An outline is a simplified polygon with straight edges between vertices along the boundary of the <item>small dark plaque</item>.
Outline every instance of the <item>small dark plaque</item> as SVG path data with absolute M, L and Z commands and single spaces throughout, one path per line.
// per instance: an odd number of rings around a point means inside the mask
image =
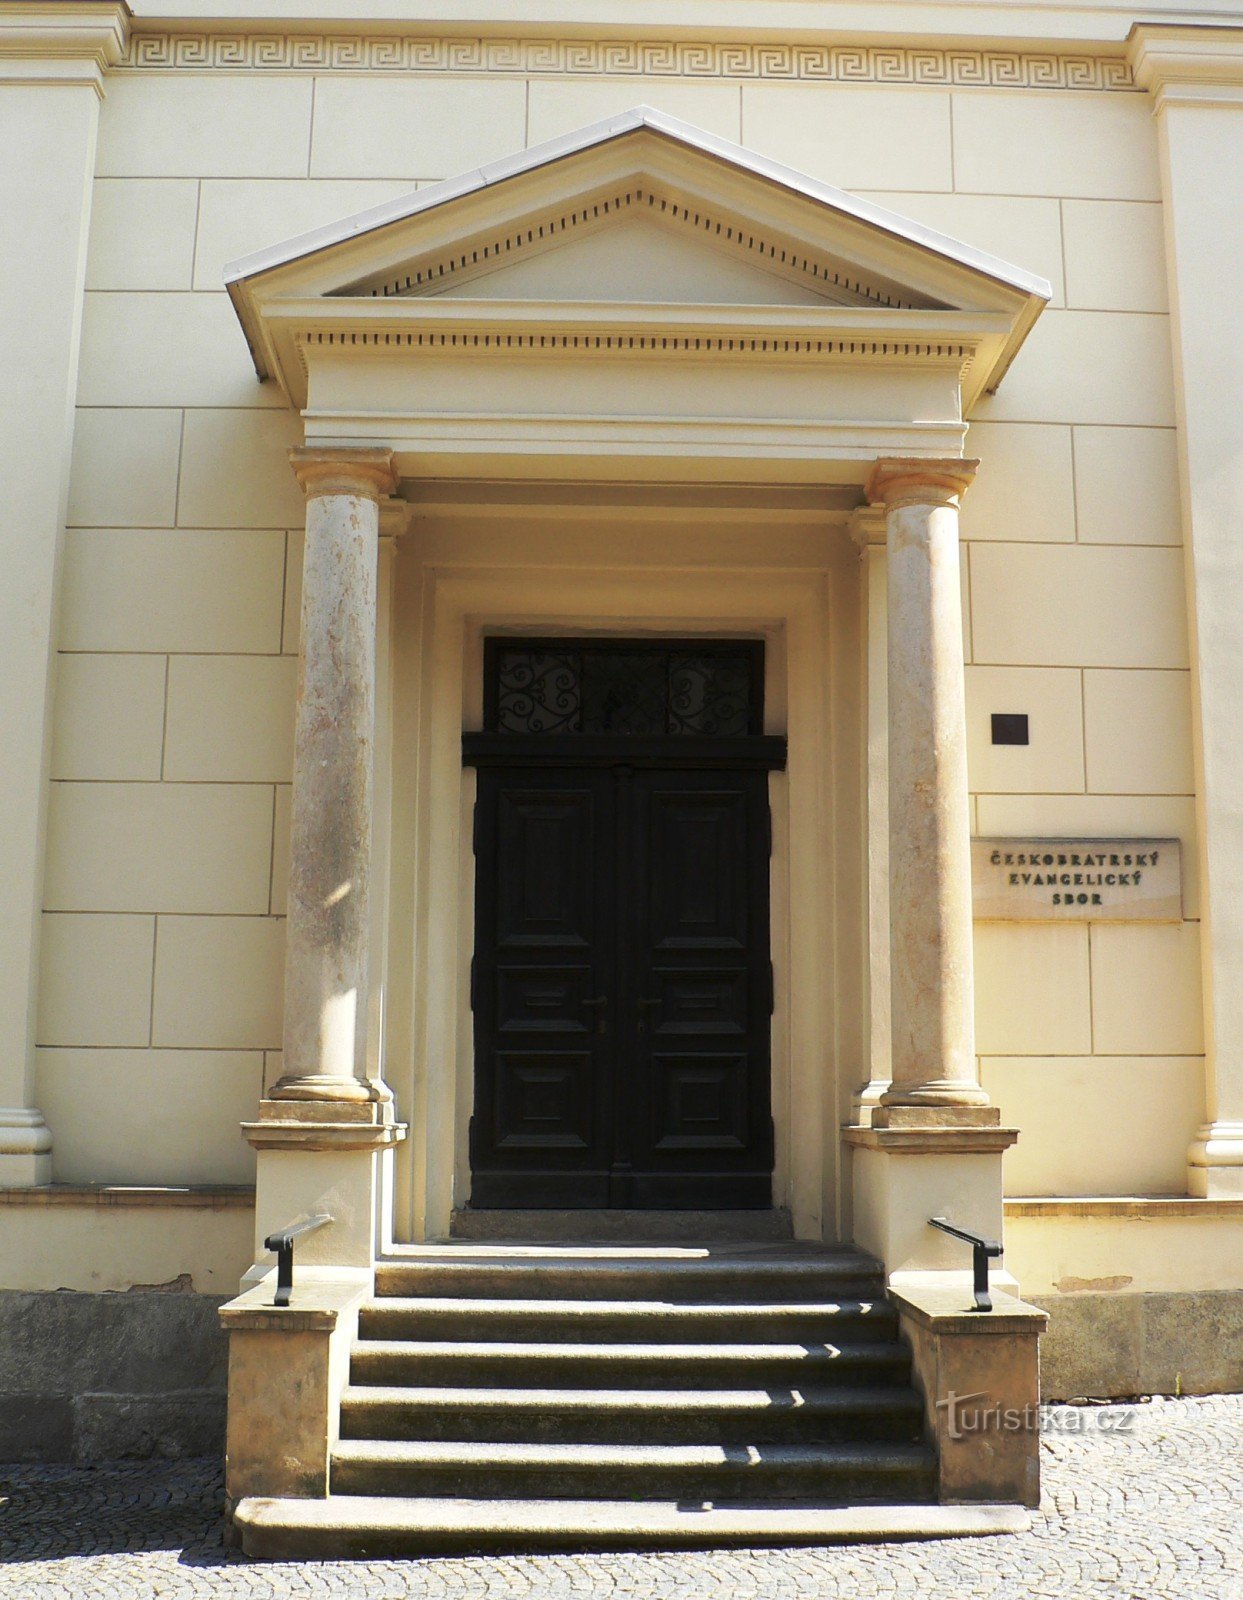
M 1028 713 L 992 713 L 991 718 L 991 741 L 993 745 L 1027 746 L 1030 742 Z

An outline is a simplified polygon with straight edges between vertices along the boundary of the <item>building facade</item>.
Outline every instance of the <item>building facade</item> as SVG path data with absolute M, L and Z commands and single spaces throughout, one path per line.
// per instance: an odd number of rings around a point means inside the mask
M 14 1454 L 212 1447 L 223 1408 L 221 1300 L 243 1346 L 272 1265 L 264 1237 L 314 1213 L 334 1217 L 298 1253 L 328 1279 L 449 1233 L 456 1213 L 501 1210 L 607 1211 L 776 1212 L 797 1240 L 852 1243 L 880 1258 L 895 1290 L 958 1280 L 967 1247 L 926 1226 L 933 1215 L 1005 1242 L 999 1285 L 1047 1312 L 1043 1392 L 1059 1397 L 1243 1388 L 1243 757 L 1234 707 L 1243 683 L 1243 205 L 1243 31 L 1196 7 L 716 4 L 475 9 L 331 0 L 0 0 L 4 551 L 0 1217 Z M 117 1359 L 133 1339 L 168 1360 Z

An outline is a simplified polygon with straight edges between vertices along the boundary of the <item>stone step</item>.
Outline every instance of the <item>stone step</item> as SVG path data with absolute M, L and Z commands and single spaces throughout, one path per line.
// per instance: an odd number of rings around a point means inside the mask
M 855 1440 L 915 1443 L 922 1437 L 922 1406 L 913 1390 L 901 1386 L 837 1386 L 832 1387 L 622 1390 L 599 1388 L 348 1387 L 341 1403 L 341 1435 L 347 1439 L 575 1442 L 774 1444 L 783 1442 L 816 1444 Z
M 402 1339 L 579 1341 L 708 1342 L 715 1340 L 768 1340 L 822 1343 L 832 1340 L 893 1339 L 897 1328 L 896 1314 L 886 1300 L 828 1300 L 816 1302 L 678 1303 L 659 1300 L 579 1300 L 470 1297 L 462 1300 L 430 1296 L 418 1298 L 385 1297 L 361 1308 L 359 1329 L 360 1339 Z
M 679 1500 L 792 1499 L 839 1505 L 885 1500 L 911 1503 L 932 1498 L 936 1482 L 935 1455 L 927 1444 L 847 1443 L 828 1445 L 605 1444 L 342 1440 L 331 1454 L 330 1494 L 527 1498 L 675 1498 Z
M 614 1251 L 430 1252 L 418 1259 L 384 1260 L 376 1268 L 376 1296 L 406 1298 L 524 1298 L 657 1300 L 674 1302 L 821 1301 L 826 1299 L 883 1300 L 884 1278 L 877 1263 L 855 1251 L 796 1252 L 787 1247 L 767 1250 L 716 1249 L 699 1252 Z
M 973 1537 L 1027 1531 L 1031 1513 L 1014 1506 L 871 1505 L 842 1507 L 761 1505 L 683 1505 L 674 1501 L 464 1499 L 333 1496 L 326 1499 L 243 1499 L 235 1509 L 234 1524 L 246 1556 L 269 1560 L 377 1558 L 422 1555 L 553 1550 L 606 1550 L 784 1546 Z
M 569 1340 L 361 1340 L 352 1349 L 351 1382 L 357 1385 L 421 1385 L 627 1388 L 720 1388 L 807 1384 L 909 1382 L 910 1353 L 898 1340 L 775 1342 L 576 1342 Z
M 586 1210 L 458 1210 L 451 1215 L 450 1233 L 453 1240 L 509 1241 L 647 1241 L 679 1244 L 687 1240 L 720 1242 L 789 1241 L 794 1236 L 789 1211 L 777 1208 L 759 1210 L 659 1211 L 624 1209 Z

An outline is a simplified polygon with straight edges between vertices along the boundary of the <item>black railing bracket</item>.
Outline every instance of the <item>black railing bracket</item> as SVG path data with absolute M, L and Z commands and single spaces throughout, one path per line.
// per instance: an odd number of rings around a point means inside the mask
M 277 1283 L 273 1305 L 279 1307 L 290 1306 L 293 1283 L 293 1258 L 294 1244 L 297 1239 L 331 1223 L 333 1219 L 329 1214 L 317 1214 L 309 1218 L 272 1234 L 264 1240 L 264 1248 L 277 1254 Z
M 998 1241 L 993 1241 L 950 1223 L 943 1217 L 929 1218 L 929 1225 L 972 1246 L 973 1251 L 974 1311 L 988 1312 L 993 1309 L 989 1287 L 989 1259 L 1001 1259 L 1004 1246 Z

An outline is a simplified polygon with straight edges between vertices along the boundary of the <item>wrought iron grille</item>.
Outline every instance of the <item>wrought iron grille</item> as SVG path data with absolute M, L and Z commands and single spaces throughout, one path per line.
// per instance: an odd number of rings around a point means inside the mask
M 713 644 L 686 641 L 624 644 L 598 641 L 540 640 L 505 641 L 489 640 L 486 667 L 485 721 L 488 731 L 521 734 L 599 734 L 629 736 L 686 735 L 708 737 L 732 737 L 762 733 L 763 645 L 758 643 Z

